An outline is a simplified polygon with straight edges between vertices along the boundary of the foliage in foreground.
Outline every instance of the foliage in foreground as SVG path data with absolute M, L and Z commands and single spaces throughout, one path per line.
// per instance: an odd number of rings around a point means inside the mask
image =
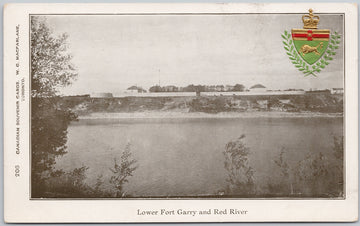
M 34 16 L 31 19 L 31 33 L 30 37 L 31 55 L 31 95 L 32 99 L 31 104 L 31 189 L 33 198 L 43 196 L 45 191 L 46 181 L 54 173 L 55 158 L 66 154 L 67 128 L 71 121 L 76 120 L 77 116 L 69 109 L 62 106 L 60 99 L 57 96 L 59 88 L 67 86 L 76 78 L 77 74 L 75 69 L 71 62 L 72 57 L 67 50 L 67 35 L 63 34 L 59 36 L 55 36 L 43 18 Z
M 115 157 L 114 162 L 114 168 L 110 168 L 112 175 L 110 179 L 110 183 L 112 184 L 115 189 L 116 193 L 116 197 L 121 197 L 125 196 L 124 187 L 123 189 L 124 184 L 128 182 L 128 178 L 131 177 L 138 166 L 135 165 L 137 161 L 137 160 L 133 159 L 130 147 L 130 144 L 127 144 L 124 151 L 121 156 L 119 165 Z
M 228 184 L 227 183 L 226 193 L 230 194 L 241 195 L 250 195 L 255 192 L 254 177 L 255 172 L 250 165 L 248 160 L 248 156 L 250 153 L 250 149 L 244 144 L 245 135 L 241 135 L 239 138 L 226 144 L 225 151 L 223 152 L 225 159 L 224 166 L 228 174 L 227 180 Z
M 248 156 L 250 152 L 250 148 L 245 145 L 244 140 L 245 136 L 243 135 L 235 141 L 229 142 L 226 146 L 224 153 L 225 157 L 225 168 L 228 174 L 226 195 L 241 197 L 334 197 L 343 197 L 343 137 L 333 137 L 332 153 L 326 155 L 321 152 L 310 152 L 302 159 L 296 162 L 288 163 L 287 156 L 291 155 L 283 147 L 277 158 L 273 162 L 275 166 L 275 171 L 268 175 L 266 188 L 254 182 L 254 177 L 255 171 L 250 165 L 248 161 Z
M 138 166 L 136 164 L 137 160 L 133 159 L 130 144 L 127 144 L 120 157 L 120 163 L 117 162 L 116 157 L 114 160 L 114 164 L 113 168 L 109 168 L 110 177 L 108 180 L 102 175 L 98 176 L 94 185 L 90 185 L 86 182 L 87 176 L 87 171 L 90 167 L 83 166 L 68 172 L 61 170 L 54 171 L 45 182 L 45 190 L 42 197 L 72 198 L 105 198 L 115 198 L 126 197 L 128 196 L 123 186 L 128 182 L 130 177 L 132 177 L 134 172 Z

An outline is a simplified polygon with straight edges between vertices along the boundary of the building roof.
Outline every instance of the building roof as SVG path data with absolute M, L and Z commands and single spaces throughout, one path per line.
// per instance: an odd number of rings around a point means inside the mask
M 128 90 L 135 90 L 142 89 L 136 86 L 132 86 L 127 89 Z
M 259 88 L 266 88 L 266 87 L 260 84 L 257 84 L 251 87 L 250 88 L 250 89 Z

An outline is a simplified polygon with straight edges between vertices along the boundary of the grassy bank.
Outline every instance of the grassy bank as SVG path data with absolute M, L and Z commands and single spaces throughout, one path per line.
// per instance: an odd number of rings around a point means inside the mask
M 81 116 L 90 115 L 96 113 L 147 113 L 162 112 L 182 113 L 199 113 L 199 112 L 211 114 L 227 113 L 266 112 L 299 113 L 336 113 L 338 114 L 343 112 L 343 95 L 319 94 L 304 94 L 304 95 L 254 96 L 236 96 L 190 97 L 135 97 L 113 98 L 91 98 L 87 96 L 83 96 L 61 97 L 61 104 L 70 109 Z

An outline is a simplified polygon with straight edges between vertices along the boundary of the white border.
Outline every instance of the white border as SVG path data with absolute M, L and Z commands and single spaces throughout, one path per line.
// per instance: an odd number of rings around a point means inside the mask
M 252 4 L 239 3 L 203 4 L 167 4 L 160 3 L 156 4 L 7 4 L 4 8 L 4 172 L 4 216 L 6 222 L 152 222 L 203 222 L 302 221 L 356 221 L 358 217 L 358 87 L 358 30 L 357 5 L 348 3 L 298 3 L 284 4 L 280 3 Z M 29 109 L 24 107 L 22 113 L 23 126 L 21 136 L 21 143 L 22 151 L 20 155 L 15 155 L 15 94 L 15 26 L 19 23 L 21 28 L 20 53 L 20 60 L 22 64 L 20 73 L 26 77 L 26 90 L 29 90 L 29 62 L 28 41 L 29 14 L 98 13 L 302 13 L 307 12 L 309 8 L 322 13 L 345 13 L 345 72 L 346 110 L 345 120 L 346 173 L 346 200 L 340 200 L 174 200 L 38 200 L 29 200 L 29 152 L 25 147 L 29 147 L 29 132 L 28 121 Z M 230 215 L 178 216 L 137 216 L 136 212 L 138 208 L 151 210 L 160 208 L 193 210 L 221 208 L 245 209 L 249 211 L 247 215 Z M 14 178 L 14 167 L 17 163 L 21 165 L 21 178 Z M 24 106 L 29 106 L 27 95 Z

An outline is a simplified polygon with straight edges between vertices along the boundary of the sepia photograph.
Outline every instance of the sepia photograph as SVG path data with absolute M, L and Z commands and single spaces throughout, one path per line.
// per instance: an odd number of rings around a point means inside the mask
M 31 93 L 31 198 L 61 199 L 66 198 L 104 199 L 109 198 L 150 198 L 275 199 L 345 199 L 344 154 L 344 14 L 323 14 L 310 10 L 300 14 L 171 14 L 33 15 L 29 17 Z
M 295 222 L 353 222 L 358 220 L 358 5 L 350 3 L 147 3 L 90 4 L 84 3 L 38 4 L 9 4 L 4 6 L 4 139 L 4 222 L 9 223 L 86 223 Z

